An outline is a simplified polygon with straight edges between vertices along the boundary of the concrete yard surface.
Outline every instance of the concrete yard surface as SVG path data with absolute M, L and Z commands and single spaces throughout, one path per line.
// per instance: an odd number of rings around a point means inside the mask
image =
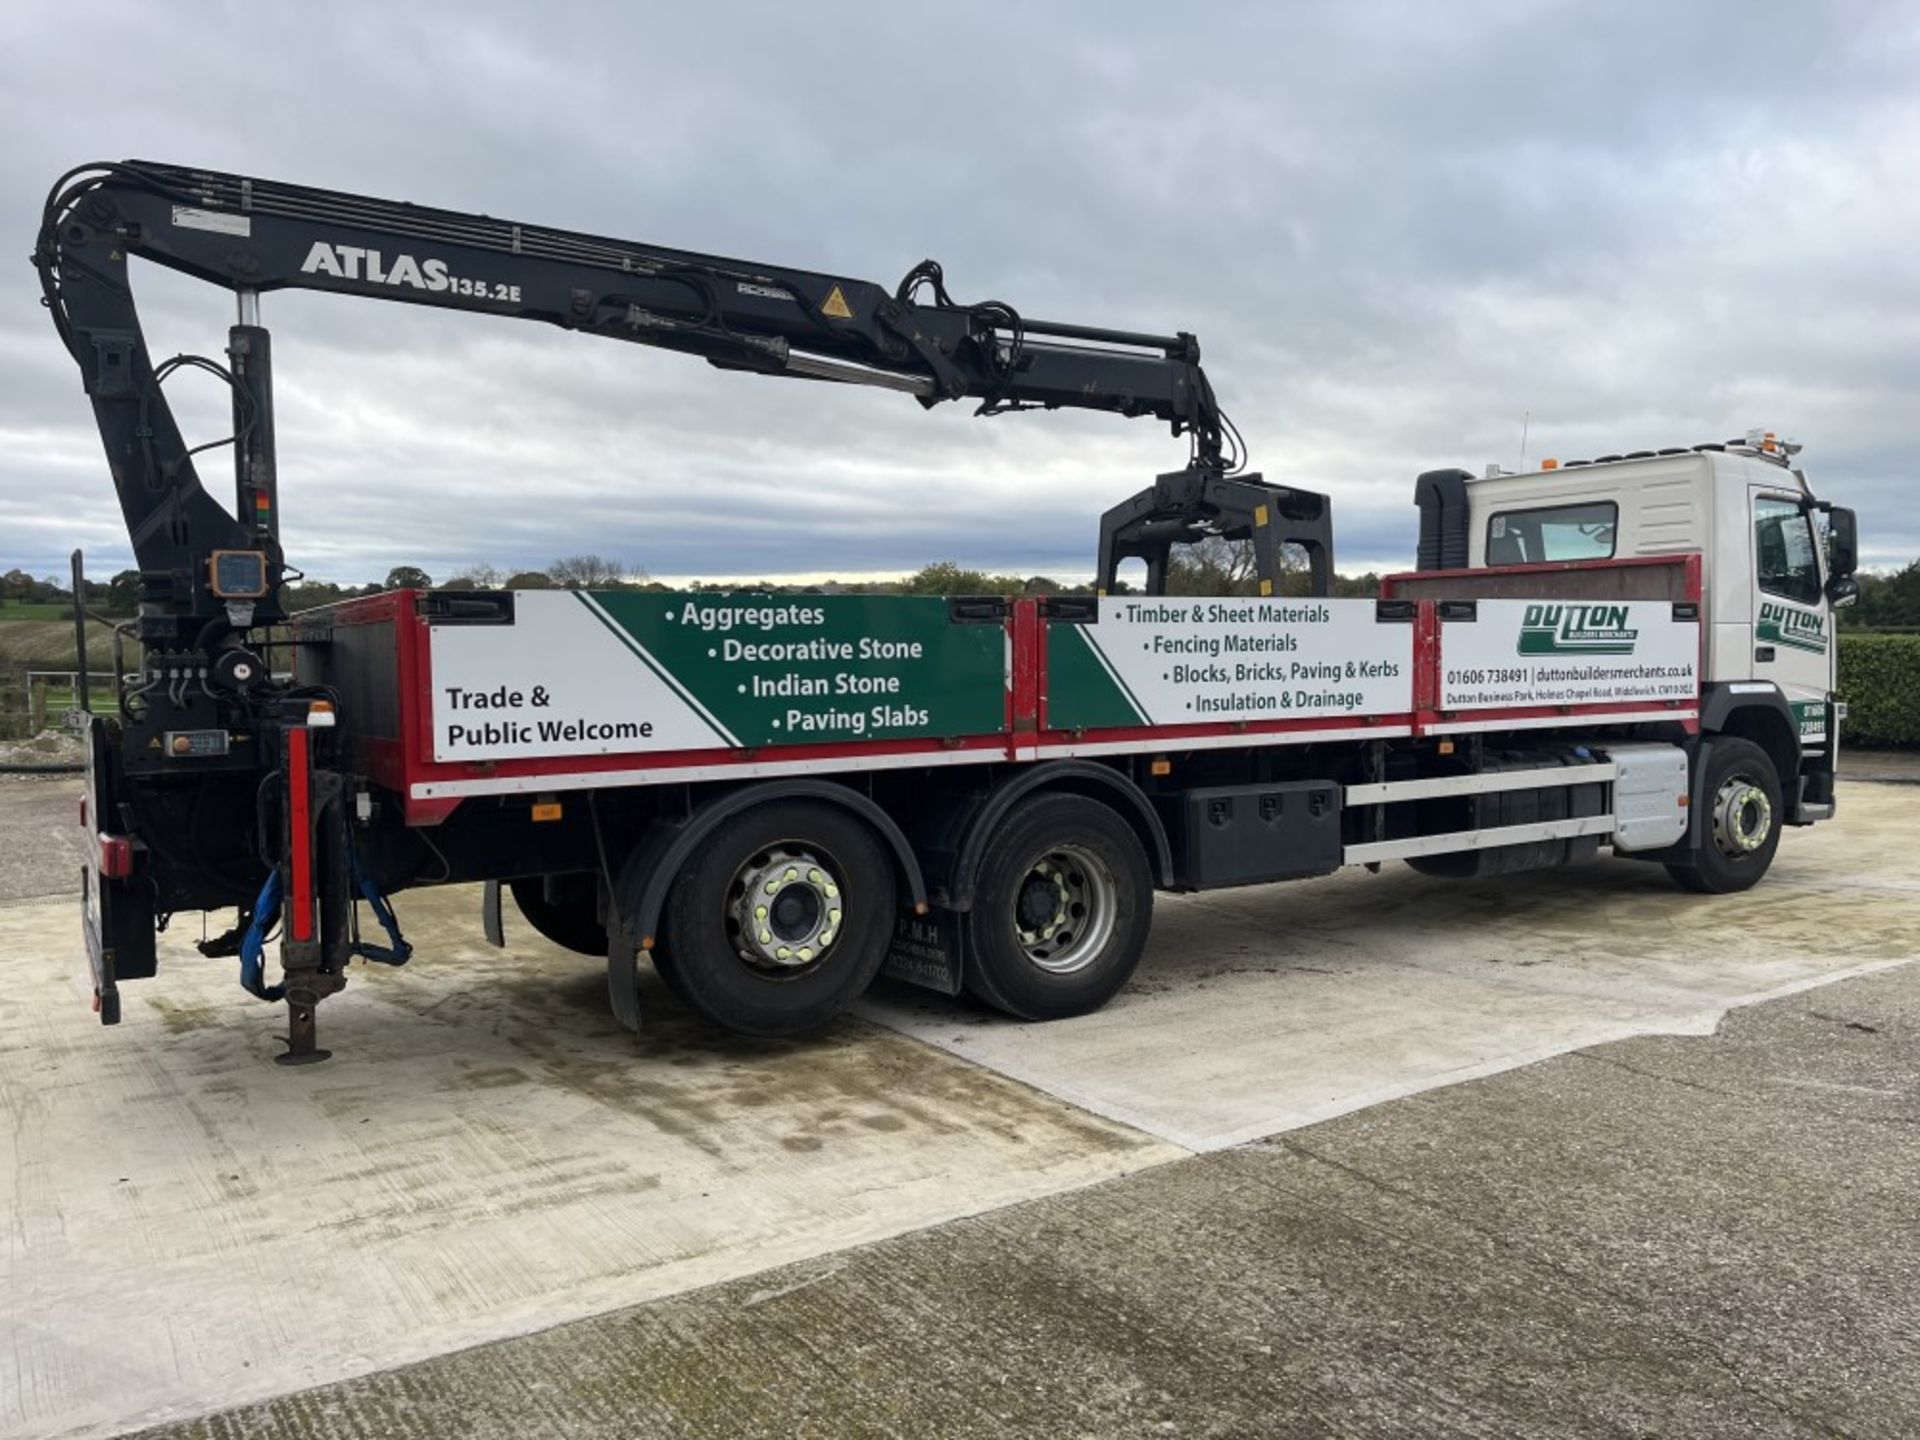
M 0 1392 L 0 1434 L 94 1432 L 348 1375 L 703 1284 L 1095 1180 L 1181 1152 L 962 1061 L 854 1021 L 803 1042 L 739 1042 L 681 1015 L 655 1019 L 639 1042 L 606 1012 L 604 967 L 538 943 L 506 953 L 450 938 L 463 928 L 477 939 L 470 890 L 415 898 L 407 908 L 434 958 L 399 972 L 373 971 L 321 1013 L 340 1058 L 309 1070 L 275 1067 L 277 1011 L 235 998 L 234 962 L 204 960 L 171 933 L 159 982 L 127 987 L 129 1019 L 105 1031 L 89 1017 L 71 902 L 0 910 L 0 947 L 16 980 L 0 993 L 0 1102 L 7 1114 L 0 1206 L 9 1238 L 1 1279 L 0 1344 L 16 1382 Z
M 1627 1040 L 1367 1110 L 1255 1145 L 1214 1153 L 764 1275 L 149 1434 L 140 1440 L 304 1440 L 339 1435 L 472 1440 L 728 1440 L 869 1437 L 1348 1437 L 1352 1440 L 1509 1440 L 1513 1437 L 1908 1440 L 1920 1426 L 1920 1126 L 1920 968 L 1905 967 L 1729 1014 L 1716 1035 Z
M 1657 865 L 1612 861 L 1477 882 L 1440 882 L 1397 865 L 1376 876 L 1354 869 L 1314 882 L 1211 892 L 1159 902 L 1149 958 L 1132 986 L 1095 1016 L 1043 1026 L 1012 1025 L 903 987 L 878 990 L 860 1012 L 1038 1088 L 1195 1150 L 1216 1149 L 1429 1088 L 1635 1033 L 1707 1033 L 1728 1008 L 1912 958 L 1920 876 L 1911 859 L 1920 828 L 1908 791 L 1864 785 L 1847 790 L 1845 823 L 1787 832 L 1767 881 L 1742 897 L 1704 897 L 1680 891 Z
M 1912 974 L 1905 968 L 1722 1018 L 1728 1008 L 1903 964 L 1920 949 L 1920 819 L 1902 786 L 1846 784 L 1837 823 L 1787 834 L 1772 876 L 1747 897 L 1688 896 L 1655 868 L 1618 861 L 1470 885 L 1389 871 L 1163 901 L 1142 973 L 1102 1014 L 1040 1027 L 887 985 L 824 1036 L 760 1044 L 716 1034 L 650 984 L 640 1037 L 610 1020 L 600 965 L 511 930 L 506 952 L 481 945 L 473 890 L 410 893 L 398 902 L 420 957 L 404 970 L 364 969 L 320 1014 L 327 1065 L 287 1071 L 269 1064 L 283 1016 L 238 991 L 234 962 L 197 956 L 197 916 L 174 923 L 158 979 L 125 986 L 126 1023 L 105 1031 L 90 1017 L 72 899 L 0 907 L 0 1222 L 0 1435 L 99 1435 L 303 1392 L 180 1434 L 615 1434 L 1246 1433 L 1271 1414 L 1280 1433 L 1707 1433 L 1727 1417 L 1841 1415 L 1836 1377 L 1859 1372 L 1858 1406 L 1875 1424 L 1902 1389 L 1883 1377 L 1920 1330 L 1909 1270 L 1888 1237 L 1913 1235 Z M 1830 1350 L 1836 1370 L 1790 1364 L 1780 1337 Z M 1763 1016 L 1796 1018 L 1730 1049 Z M 1720 1338 L 1689 1342 L 1690 1315 Z

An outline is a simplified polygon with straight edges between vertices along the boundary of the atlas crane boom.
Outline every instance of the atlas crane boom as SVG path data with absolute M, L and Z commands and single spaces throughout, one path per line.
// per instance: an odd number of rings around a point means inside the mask
M 264 552 L 266 574 L 253 599 L 255 623 L 282 619 L 268 335 L 258 322 L 258 295 L 297 287 L 526 320 L 698 356 L 721 368 L 906 391 L 928 407 L 947 400 L 977 400 L 979 414 L 1071 407 L 1158 418 L 1192 441 L 1191 469 L 1214 476 L 1238 467 L 1224 451 L 1232 434 L 1199 363 L 1200 347 L 1192 334 L 1157 335 L 1030 319 L 999 300 L 962 305 L 949 296 L 939 264 L 922 261 L 893 290 L 848 276 L 714 256 L 340 192 L 131 160 L 70 171 L 50 193 L 35 255 L 47 302 L 91 396 L 143 581 L 143 641 L 181 647 L 225 614 L 230 597 L 211 568 L 217 554 Z M 136 256 L 237 292 L 241 304 L 226 363 L 185 356 L 156 366 L 146 348 L 127 271 Z M 183 363 L 212 369 L 233 384 L 237 493 L 233 516 L 205 493 L 161 385 Z

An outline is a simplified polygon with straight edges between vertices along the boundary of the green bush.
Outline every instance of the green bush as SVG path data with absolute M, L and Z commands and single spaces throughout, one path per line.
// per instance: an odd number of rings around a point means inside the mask
M 1920 635 L 1856 632 L 1839 635 L 1838 693 L 1848 706 L 1848 717 L 1842 728 L 1843 741 L 1864 745 L 1920 745 Z

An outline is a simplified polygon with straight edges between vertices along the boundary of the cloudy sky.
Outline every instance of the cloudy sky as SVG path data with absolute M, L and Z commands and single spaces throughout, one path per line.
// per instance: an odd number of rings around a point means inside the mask
M 139 157 L 247 173 L 867 278 L 889 285 L 924 255 L 940 258 L 957 297 L 997 297 L 1050 320 L 1199 334 L 1214 387 L 1267 476 L 1333 493 L 1341 569 L 1410 561 L 1412 476 L 1437 464 L 1517 464 L 1530 411 L 1529 455 L 1570 457 L 1723 438 L 1760 424 L 1801 438 L 1816 488 L 1860 509 L 1868 563 L 1893 566 L 1920 548 L 1920 7 L 1806 3 L 1066 4 L 962 13 L 966 7 L 694 4 L 96 4 L 18 8 L 0 62 L 0 253 L 0 566 L 54 574 L 77 543 L 102 575 L 130 558 L 77 373 L 51 331 L 26 258 L 48 184 L 83 160 Z M 962 405 L 927 413 L 902 395 L 725 374 L 683 357 L 492 319 L 331 296 L 271 294 L 285 537 L 290 558 L 323 578 L 359 582 L 412 562 L 441 577 L 475 561 L 515 569 L 594 549 L 664 577 L 899 572 L 935 559 L 1068 578 L 1089 573 L 1096 515 L 1186 454 L 1156 423 L 1077 413 L 974 419 Z M 135 273 L 153 354 L 221 350 L 233 308 L 228 294 L 146 266 Z M 218 382 L 188 376 L 168 386 L 191 443 L 226 433 Z M 219 496 L 232 485 L 221 451 L 202 472 Z

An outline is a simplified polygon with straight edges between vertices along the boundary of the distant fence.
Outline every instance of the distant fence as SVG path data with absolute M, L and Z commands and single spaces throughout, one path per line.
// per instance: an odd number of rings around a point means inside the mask
M 0 740 L 18 740 L 36 735 L 49 728 L 63 725 L 69 712 L 85 708 L 109 713 L 118 709 L 116 686 L 112 674 L 89 673 L 86 692 L 90 705 L 81 705 L 80 672 L 70 670 L 17 669 L 0 673 Z

